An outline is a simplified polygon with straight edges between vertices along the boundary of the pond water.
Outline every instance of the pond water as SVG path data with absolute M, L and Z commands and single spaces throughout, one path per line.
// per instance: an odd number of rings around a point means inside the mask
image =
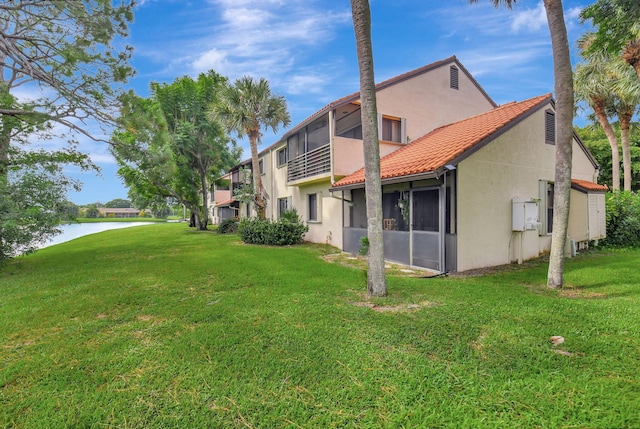
M 42 246 L 42 247 L 46 247 L 65 242 L 84 236 L 109 230 L 132 227 L 151 224 L 153 222 L 99 222 L 97 223 L 87 223 L 69 224 L 61 226 L 62 233 L 56 236 Z

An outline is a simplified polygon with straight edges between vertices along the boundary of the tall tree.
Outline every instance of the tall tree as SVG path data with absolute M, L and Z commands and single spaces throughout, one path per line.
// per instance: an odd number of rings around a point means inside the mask
M 59 186 L 65 185 L 66 192 L 78 185 L 62 173 L 62 166 L 69 163 L 79 165 L 82 169 L 95 168 L 87 156 L 79 151 L 72 135 L 54 134 L 53 123 L 72 132 L 81 133 L 98 140 L 87 128 L 90 117 L 100 124 L 112 123 L 110 113 L 114 112 L 122 85 L 134 72 L 128 63 L 131 52 L 130 47 L 117 48 L 114 42 L 127 35 L 127 25 L 133 18 L 133 1 L 125 0 L 117 7 L 111 1 L 95 0 L 71 0 L 67 1 L 45 0 L 14 0 L 0 2 L 0 198 L 5 209 L 12 200 L 18 208 L 22 203 L 16 196 L 21 195 L 26 202 L 37 190 L 42 197 L 38 205 L 43 213 L 56 214 L 58 206 L 65 203 L 65 192 Z M 30 235 L 21 234 L 22 243 L 14 242 L 15 248 L 32 248 L 50 228 L 48 220 L 41 216 L 21 216 L 15 211 L 8 210 L 0 214 L 2 225 L 17 225 L 24 231 L 33 231 Z M 62 150 L 47 152 L 30 150 L 24 143 L 35 140 L 34 133 L 41 139 L 56 137 L 59 141 L 68 140 L 68 146 Z M 34 93 L 33 100 L 20 99 L 15 96 L 16 88 Z M 0 233 L 4 240 L 10 235 L 3 229 Z M 45 199 L 47 187 L 51 192 Z
M 224 86 L 226 79 L 211 71 L 200 74 L 196 81 L 188 77 L 182 77 L 170 84 L 151 83 L 152 95 L 148 100 L 130 94 L 126 97 L 120 121 L 120 128 L 114 135 L 113 153 L 120 165 L 119 173 L 127 185 L 134 188 L 137 195 L 151 200 L 155 197 L 173 197 L 190 208 L 197 229 L 206 229 L 208 222 L 208 194 L 212 180 L 237 162 L 239 150 L 227 136 L 221 124 L 208 120 L 206 109 L 216 98 L 219 90 Z
M 574 89 L 577 100 L 586 101 L 593 110 L 598 122 L 602 128 L 611 148 L 612 191 L 620 191 L 620 151 L 617 137 L 609 120 L 609 113 L 614 107 L 614 97 L 612 89 L 615 82 L 609 69 L 610 58 L 602 54 L 585 55 L 585 62 L 576 65 L 574 76 Z
M 387 296 L 387 287 L 385 273 L 382 219 L 382 190 L 380 170 L 380 156 L 377 115 L 376 92 L 374 74 L 373 52 L 371 37 L 371 20 L 370 9 L 368 0 L 351 0 L 352 14 L 355 35 L 360 78 L 361 118 L 362 123 L 367 221 L 367 235 L 369 242 L 369 252 L 367 278 L 367 286 L 368 294 L 372 296 Z
M 599 0 L 594 4 L 587 7 L 581 13 L 582 20 L 591 20 L 597 29 L 594 43 L 588 48 L 592 52 L 604 51 L 614 56 L 621 55 L 628 64 L 633 67 L 640 80 L 640 2 L 636 0 Z
M 631 191 L 632 183 L 632 165 L 631 154 L 630 133 L 631 121 L 637 111 L 640 104 L 640 81 L 629 67 L 616 61 L 612 61 L 611 66 L 613 70 L 615 82 L 613 86 L 613 90 L 615 94 L 615 104 L 614 108 L 619 120 L 620 126 L 623 166 L 623 179 L 625 191 Z
M 570 199 L 573 137 L 573 124 L 574 96 L 571 60 L 562 2 L 561 0 L 543 0 L 551 38 L 554 69 L 554 83 L 556 99 L 556 156 L 554 180 L 554 203 L 553 228 L 550 257 L 547 279 L 547 286 L 551 288 L 559 288 L 563 287 L 564 261 L 564 251 L 568 228 Z M 516 4 L 516 0 L 490 0 L 494 6 L 504 5 L 509 8 Z M 470 0 L 472 4 L 479 0 Z
M 261 140 L 263 128 L 270 129 L 275 133 L 280 125 L 289 126 L 290 118 L 284 97 L 272 94 L 268 80 L 262 78 L 257 81 L 248 76 L 244 76 L 222 90 L 216 101 L 211 104 L 209 112 L 209 117 L 224 124 L 230 132 L 235 132 L 241 138 L 248 137 L 251 151 L 252 172 L 254 187 L 254 200 L 257 216 L 263 220 L 266 216 L 266 192 L 263 186 L 259 167 L 258 146 Z

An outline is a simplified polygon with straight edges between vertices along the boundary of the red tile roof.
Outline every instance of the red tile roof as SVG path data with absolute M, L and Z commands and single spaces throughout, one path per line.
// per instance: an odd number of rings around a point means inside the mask
M 446 165 L 456 160 L 472 149 L 494 137 L 497 132 L 504 131 L 508 125 L 512 124 L 531 113 L 537 108 L 551 101 L 551 93 L 520 102 L 513 102 L 505 104 L 485 113 L 475 116 L 438 128 L 403 147 L 381 158 L 381 176 L 382 180 L 429 173 L 441 169 Z M 341 187 L 365 182 L 364 169 L 361 169 L 338 181 L 333 187 Z
M 589 181 L 574 179 L 570 182 L 572 183 L 572 188 L 580 191 L 589 192 L 589 191 L 594 192 L 605 192 L 608 190 L 608 186 L 604 185 L 600 185 Z
M 231 204 L 237 201 L 236 200 L 235 198 L 234 198 L 230 198 L 232 199 L 228 199 L 221 202 L 216 202 L 215 204 L 217 207 L 230 205 Z

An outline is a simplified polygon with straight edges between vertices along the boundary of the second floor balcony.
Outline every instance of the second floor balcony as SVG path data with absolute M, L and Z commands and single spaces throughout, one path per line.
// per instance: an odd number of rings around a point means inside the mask
M 311 151 L 305 153 L 293 159 L 289 160 L 287 172 L 287 181 L 292 182 L 330 172 L 331 170 L 331 160 L 330 145 L 326 144 Z

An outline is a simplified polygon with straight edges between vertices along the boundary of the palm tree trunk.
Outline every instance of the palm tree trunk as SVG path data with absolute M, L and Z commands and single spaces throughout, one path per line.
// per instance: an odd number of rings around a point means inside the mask
M 552 44 L 554 71 L 554 81 L 556 97 L 556 152 L 554 197 L 553 231 L 547 281 L 547 286 L 551 288 L 562 288 L 563 284 L 564 264 L 564 254 L 568 228 L 570 201 L 572 159 L 574 94 L 571 61 L 563 10 L 562 0 L 543 0 L 547 16 Z
M 368 294 L 372 296 L 387 296 L 387 288 L 385 275 L 382 221 L 382 188 L 380 174 L 380 161 L 377 112 L 371 34 L 371 20 L 368 0 L 351 0 L 352 12 L 359 68 L 361 101 L 362 102 L 361 115 L 363 135 L 363 147 L 365 170 L 365 183 L 367 222 L 367 231 L 369 242 L 369 251 L 367 281 Z
M 620 191 L 620 153 L 617 138 L 613 129 L 607 117 L 603 103 L 599 103 L 595 100 L 593 103 L 593 108 L 597 118 L 607 138 L 611 148 L 612 158 L 612 191 Z
M 252 174 L 254 186 L 254 200 L 257 217 L 264 220 L 266 217 L 266 205 L 264 201 L 262 192 L 263 188 L 261 175 L 259 167 L 259 161 L 257 145 L 258 136 L 254 133 L 250 133 L 249 137 L 250 143 L 252 166 Z
M 619 113 L 619 118 L 621 134 L 622 155 L 623 171 L 623 187 L 624 191 L 631 191 L 632 176 L 631 167 L 630 131 L 630 124 L 633 114 L 633 110 L 632 113 L 625 112 Z

